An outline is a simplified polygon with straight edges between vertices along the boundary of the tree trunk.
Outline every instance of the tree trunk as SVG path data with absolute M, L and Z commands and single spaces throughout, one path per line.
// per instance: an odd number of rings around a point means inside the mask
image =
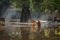
M 10 0 L 5 0 L 5 2 L 4 0 L 0 6 L 0 18 L 6 10 L 10 5 Z
M 31 17 L 30 10 L 29 10 L 29 7 L 26 4 L 23 4 L 22 13 L 21 14 L 20 22 L 28 22 L 28 20 Z M 30 28 L 28 27 L 28 24 L 21 24 L 24 25 L 24 27 L 21 27 L 21 35 L 22 35 L 22 40 L 29 40 L 29 32 L 30 32 Z M 26 27 L 25 26 L 26 26 Z

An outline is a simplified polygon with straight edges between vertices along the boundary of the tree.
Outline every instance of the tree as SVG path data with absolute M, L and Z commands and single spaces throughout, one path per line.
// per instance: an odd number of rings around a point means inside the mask
M 10 4 L 10 0 L 0 0 L 0 17 L 2 14 L 2 10 L 3 12 L 7 9 L 5 8 L 8 8 Z
M 29 18 L 31 18 L 30 10 L 29 9 L 29 5 L 26 4 L 28 3 L 24 3 L 23 6 L 21 15 L 20 22 L 28 22 Z M 27 25 L 29 24 L 26 25 L 25 23 L 26 27 L 21 27 L 21 28 L 22 40 L 29 40 L 29 36 L 30 32 L 29 34 L 30 30 L 30 29 Z M 22 23 L 22 25 L 23 25 L 23 24 Z
M 43 0 L 43 2 L 41 4 L 41 10 L 44 11 L 46 10 L 44 9 L 47 9 L 51 11 L 52 12 L 56 10 L 59 10 L 60 8 L 60 0 Z

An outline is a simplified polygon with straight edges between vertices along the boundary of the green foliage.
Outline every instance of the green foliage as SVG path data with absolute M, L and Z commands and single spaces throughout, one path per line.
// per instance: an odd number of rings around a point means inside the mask
M 41 10 L 45 11 L 43 10 L 48 9 L 52 11 L 60 9 L 60 0 L 44 0 L 41 5 Z
M 24 2 L 30 5 L 30 9 L 33 11 L 37 10 L 40 11 L 45 11 L 45 9 L 47 9 L 52 11 L 56 10 L 60 10 L 60 0 L 9 0 L 11 1 L 11 5 L 12 5 L 18 8 L 22 9 L 23 5 Z M 0 6 L 4 3 L 2 2 L 7 0 L 0 0 Z

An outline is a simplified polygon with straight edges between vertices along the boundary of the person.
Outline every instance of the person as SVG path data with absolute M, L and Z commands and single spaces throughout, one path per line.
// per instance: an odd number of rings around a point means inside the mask
M 32 25 L 32 31 L 35 32 L 36 32 L 36 27 L 35 29 L 36 23 L 37 22 L 33 22 Z
M 57 17 L 54 17 L 53 23 L 54 22 L 58 21 L 57 20 Z
M 37 25 L 38 25 L 37 31 L 40 32 L 41 32 L 41 23 L 38 19 Z
M 5 19 L 4 18 L 0 18 L 0 32 L 4 32 L 5 30 L 5 26 L 4 28 L 5 24 Z

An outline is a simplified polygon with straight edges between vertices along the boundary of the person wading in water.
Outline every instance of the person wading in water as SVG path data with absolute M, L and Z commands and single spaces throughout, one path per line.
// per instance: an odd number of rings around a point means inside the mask
M 41 32 L 41 23 L 38 19 L 37 26 L 38 24 L 37 32 Z

